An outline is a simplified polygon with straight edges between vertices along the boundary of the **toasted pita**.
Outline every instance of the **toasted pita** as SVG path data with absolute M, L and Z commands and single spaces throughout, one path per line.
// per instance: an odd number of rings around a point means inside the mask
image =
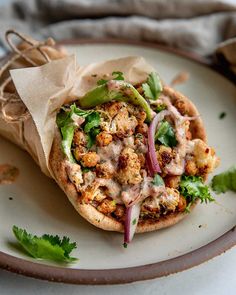
M 61 135 L 57 129 L 50 156 L 50 165 L 58 184 L 65 193 L 72 204 L 79 214 L 96 227 L 109 231 L 123 232 L 124 230 L 123 224 L 115 219 L 107 216 L 100 212 L 93 206 L 89 204 L 84 204 L 79 201 L 78 193 L 73 183 L 69 179 L 67 175 L 64 153 L 61 148 Z M 174 225 L 189 214 L 182 212 L 175 212 L 161 217 L 157 220 L 152 219 L 142 220 L 138 225 L 136 231 L 138 233 L 153 231 Z M 185 105 L 189 116 L 198 116 L 199 114 L 195 106 L 189 99 L 173 89 L 169 87 L 165 86 L 163 92 L 163 94 L 169 97 L 172 102 L 182 101 Z M 193 138 L 199 138 L 206 142 L 206 135 L 202 120 L 199 116 L 196 120 L 191 121 L 190 128 Z M 192 204 L 191 211 L 195 206 L 197 204 Z

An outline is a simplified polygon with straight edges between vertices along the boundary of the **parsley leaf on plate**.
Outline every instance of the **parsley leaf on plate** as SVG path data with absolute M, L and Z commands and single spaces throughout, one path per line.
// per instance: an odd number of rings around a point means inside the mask
M 203 182 L 202 178 L 199 176 L 188 176 L 184 175 L 181 179 L 180 186 L 180 192 L 189 202 L 188 206 L 186 207 L 186 211 L 190 212 L 189 211 L 190 206 L 198 199 L 200 199 L 201 203 L 205 202 L 205 203 L 214 201 L 214 199 L 211 195 L 209 189 L 209 187 L 205 184 Z
M 78 259 L 70 256 L 71 252 L 77 247 L 76 243 L 71 243 L 69 237 L 63 237 L 61 240 L 59 236 L 48 235 L 46 234 L 40 237 L 33 235 L 29 233 L 25 230 L 18 227 L 14 225 L 12 229 L 15 236 L 21 246 L 25 249 L 28 254 L 37 259 L 42 259 L 54 261 L 59 262 L 64 262 L 68 263 L 76 261 Z
M 163 88 L 160 78 L 157 74 L 158 73 L 153 72 L 151 73 L 150 73 L 145 84 L 144 82 L 142 85 L 143 91 L 144 89 L 144 94 L 147 99 L 156 100 L 158 99 L 161 92 L 162 92 Z
M 211 183 L 212 190 L 219 194 L 220 193 L 224 193 L 229 190 L 234 191 L 236 192 L 236 165 L 226 171 L 214 176 Z
M 172 127 L 168 121 L 161 121 L 158 130 L 155 135 L 155 141 L 157 141 L 157 140 L 164 145 L 168 147 L 172 147 L 177 145 L 177 141 L 175 135 L 173 127 Z

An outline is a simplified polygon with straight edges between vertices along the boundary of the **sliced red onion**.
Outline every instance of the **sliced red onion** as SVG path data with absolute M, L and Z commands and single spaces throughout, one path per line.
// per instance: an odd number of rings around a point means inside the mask
M 170 112 L 165 110 L 163 111 L 162 111 L 155 116 L 150 125 L 148 132 L 148 150 L 150 161 L 152 167 L 152 171 L 155 173 L 160 173 L 161 171 L 157 158 L 156 154 L 155 145 L 155 135 L 158 123 L 163 120 L 165 116 L 170 115 Z
M 126 209 L 126 213 L 124 229 L 124 244 L 130 243 L 133 237 L 137 227 L 140 213 L 141 208 L 141 204 L 139 203 L 138 203 Z
M 153 177 L 155 173 L 154 172 L 150 158 L 150 156 L 148 152 L 146 154 L 146 164 L 148 172 L 148 175 L 151 177 Z

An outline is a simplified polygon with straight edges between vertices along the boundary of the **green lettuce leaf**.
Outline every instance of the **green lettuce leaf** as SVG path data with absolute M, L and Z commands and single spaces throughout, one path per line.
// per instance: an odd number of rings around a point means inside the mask
M 214 199 L 211 195 L 209 189 L 209 187 L 205 184 L 203 182 L 202 178 L 199 176 L 187 176 L 183 175 L 181 179 L 180 186 L 180 193 L 186 198 L 189 203 L 185 211 L 189 211 L 190 206 L 198 199 L 202 202 L 201 203 L 205 202 L 205 203 L 214 201 Z
M 61 108 L 61 109 L 57 116 L 56 120 L 57 124 L 60 129 L 62 137 L 62 147 L 63 151 L 69 160 L 71 162 L 75 162 L 71 148 L 73 140 L 74 132 L 77 126 L 76 126 L 74 122 L 75 116 L 81 117 L 85 118 L 85 124 L 84 128 L 87 130 L 84 132 L 88 133 L 100 124 L 100 117 L 98 113 L 92 110 L 83 110 L 79 108 L 74 104 L 73 104 L 68 108 Z
M 224 193 L 229 190 L 234 191 L 236 192 L 236 165 L 224 172 L 214 176 L 211 183 L 211 186 L 213 190 L 214 191 L 218 194 L 220 193 Z
M 168 147 L 172 147 L 177 145 L 177 141 L 175 135 L 173 127 L 171 126 L 169 122 L 165 121 L 162 121 L 159 126 L 158 130 L 155 135 L 155 141 L 157 141 L 157 140 L 164 145 Z
M 100 124 L 100 116 L 98 112 L 94 112 L 92 113 L 86 117 L 84 129 L 84 132 L 87 133 L 91 132 L 92 129 L 98 127 Z
M 77 247 L 76 243 L 71 243 L 69 237 L 64 237 L 61 239 L 57 236 L 48 235 L 46 234 L 40 237 L 33 235 L 29 233 L 25 230 L 17 227 L 18 226 L 13 226 L 12 230 L 16 238 L 20 244 L 25 250 L 28 254 L 35 258 L 49 260 L 59 262 L 64 262 L 68 263 L 76 261 L 78 259 L 70 256 L 72 250 Z
M 157 74 L 158 73 L 153 72 L 151 73 L 150 73 L 148 77 L 147 82 L 142 84 L 142 87 L 144 91 L 144 94 L 147 99 L 156 100 L 158 99 L 161 92 L 162 92 L 163 88 L 160 78 Z

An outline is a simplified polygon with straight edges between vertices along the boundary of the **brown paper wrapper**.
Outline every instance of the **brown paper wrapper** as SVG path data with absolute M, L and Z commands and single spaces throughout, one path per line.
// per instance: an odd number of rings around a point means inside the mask
M 16 89 L 22 101 L 29 111 L 30 116 L 25 120 L 12 123 L 7 122 L 0 118 L 0 134 L 17 144 L 31 154 L 31 155 L 46 175 L 53 177 L 53 173 L 50 169 L 49 161 L 49 157 L 56 129 L 56 115 L 62 105 L 80 98 L 87 92 L 96 86 L 97 80 L 110 77 L 113 71 L 122 71 L 126 81 L 134 85 L 142 82 L 146 79 L 148 74 L 154 70 L 142 57 L 129 57 L 117 59 L 96 63 L 81 67 L 77 67 L 75 56 L 71 55 L 64 58 L 52 61 L 44 65 L 37 67 L 30 67 L 11 70 L 10 73 Z M 15 112 L 24 105 L 19 102 L 16 104 L 9 105 L 10 111 Z

